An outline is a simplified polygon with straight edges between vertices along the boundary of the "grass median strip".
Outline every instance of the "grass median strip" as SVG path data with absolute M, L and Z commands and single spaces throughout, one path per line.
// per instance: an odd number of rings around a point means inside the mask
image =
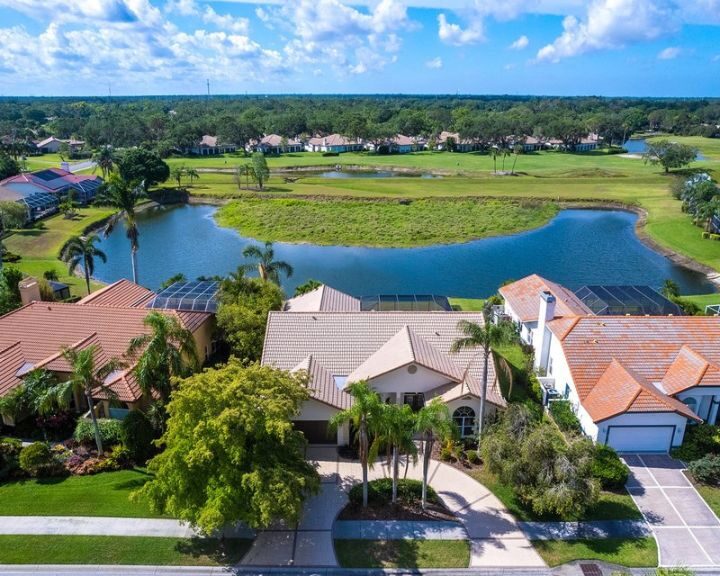
M 656 541 L 651 537 L 646 538 L 611 538 L 592 540 L 584 540 L 562 541 L 555 540 L 532 541 L 533 545 L 546 563 L 551 567 L 577 560 L 597 560 L 629 567 L 645 567 L 658 566 L 658 555 Z
M 467 568 L 470 560 L 470 547 L 468 541 L 410 540 L 393 540 L 389 541 L 371 540 L 335 540 L 335 549 L 338 561 L 341 567 L 346 568 Z
M 23 536 L 0 536 L 0 564 L 79 564 L 213 566 L 233 565 L 239 562 L 251 546 L 252 541 L 243 539 L 227 539 L 222 543 L 215 539 L 190 539 L 134 537 L 72 536 Z

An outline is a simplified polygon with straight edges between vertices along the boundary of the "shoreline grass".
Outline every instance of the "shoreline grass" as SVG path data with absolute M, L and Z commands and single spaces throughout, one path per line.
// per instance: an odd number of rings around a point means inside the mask
M 406 569 L 425 568 L 467 568 L 470 561 L 470 547 L 469 542 L 464 540 L 454 541 L 428 540 L 334 540 L 335 550 L 339 565 L 343 568 L 402 568 Z
M 104 565 L 154 565 L 177 566 L 230 566 L 238 563 L 250 548 L 252 541 L 243 539 L 226 539 L 222 544 L 216 539 L 187 539 L 156 537 L 147 537 L 28 535 L 10 536 L 0 534 L 0 564 L 14 565 L 27 564 L 81 564 Z

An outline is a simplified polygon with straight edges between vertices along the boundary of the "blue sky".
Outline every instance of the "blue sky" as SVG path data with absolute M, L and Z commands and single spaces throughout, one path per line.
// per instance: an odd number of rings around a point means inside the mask
M 106 95 L 109 87 L 115 95 L 204 93 L 209 78 L 212 93 L 434 93 L 671 96 L 720 96 L 720 0 L 281 0 L 263 1 L 145 0 L 0 0 L 0 95 Z

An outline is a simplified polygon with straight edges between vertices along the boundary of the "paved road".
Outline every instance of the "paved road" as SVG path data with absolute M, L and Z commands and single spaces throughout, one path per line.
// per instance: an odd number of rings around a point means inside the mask
M 335 448 L 312 447 L 308 456 L 317 467 L 322 479 L 322 492 L 307 502 L 303 517 L 297 527 L 277 526 L 270 530 L 259 533 L 251 549 L 242 560 L 242 565 L 265 566 L 305 566 L 334 567 L 338 566 L 333 547 L 333 522 L 347 502 L 347 490 L 361 479 L 360 463 L 340 459 Z M 448 465 L 433 461 L 429 476 L 430 483 L 447 506 L 456 516 L 467 532 L 471 546 L 471 567 L 520 567 L 541 568 L 545 565 L 515 520 L 493 494 L 486 488 L 462 472 Z M 370 472 L 370 479 L 389 476 L 385 465 L 377 464 Z M 410 464 L 408 478 L 421 479 L 421 465 Z
M 650 525 L 658 544 L 660 566 L 720 567 L 720 521 L 685 476 L 682 463 L 666 455 L 639 455 L 623 455 L 624 460 L 630 468 L 631 474 L 627 487 L 634 500 Z

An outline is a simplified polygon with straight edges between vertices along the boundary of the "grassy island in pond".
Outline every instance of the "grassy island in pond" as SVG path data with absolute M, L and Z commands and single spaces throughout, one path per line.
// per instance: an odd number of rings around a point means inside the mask
M 219 211 L 217 219 L 221 225 L 235 228 L 244 235 L 263 240 L 295 242 L 310 242 L 326 245 L 354 245 L 388 247 L 422 246 L 435 244 L 463 242 L 484 237 L 508 234 L 542 226 L 558 213 L 555 203 L 530 201 L 504 201 L 493 199 L 465 199 L 451 201 L 425 199 L 408 201 L 380 200 L 332 201 L 297 199 L 244 199 L 231 202 Z

